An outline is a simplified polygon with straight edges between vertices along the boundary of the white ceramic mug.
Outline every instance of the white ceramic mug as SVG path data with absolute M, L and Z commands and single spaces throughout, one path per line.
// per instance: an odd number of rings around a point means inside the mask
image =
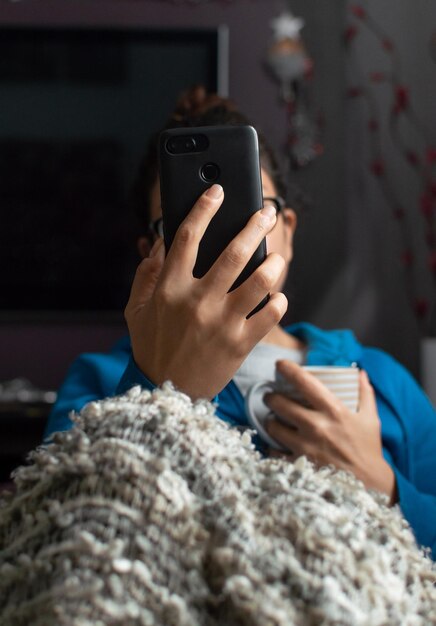
M 250 388 L 246 396 L 245 403 L 246 413 L 250 426 L 254 428 L 265 442 L 271 447 L 281 450 L 284 449 L 266 432 L 265 423 L 274 416 L 274 415 L 262 400 L 265 394 L 274 391 L 285 395 L 307 406 L 307 402 L 296 389 L 293 384 L 278 374 L 275 381 L 261 381 Z M 359 399 L 359 369 L 355 366 L 304 366 L 304 369 L 313 375 L 336 395 L 347 408 L 353 412 L 358 411 Z

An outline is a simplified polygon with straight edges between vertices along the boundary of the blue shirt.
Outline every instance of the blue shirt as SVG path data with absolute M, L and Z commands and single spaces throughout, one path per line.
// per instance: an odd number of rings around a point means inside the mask
M 389 355 L 379 349 L 363 347 L 350 330 L 323 331 L 309 324 L 302 323 L 287 327 L 287 331 L 305 343 L 308 349 L 306 361 L 307 365 L 350 365 L 354 363 L 366 371 L 375 392 L 382 433 L 383 455 L 395 472 L 399 504 L 405 517 L 413 529 L 418 543 L 431 549 L 433 556 L 436 560 L 436 411 L 410 373 Z M 127 337 L 120 340 L 108 354 L 83 354 L 73 363 L 59 392 L 57 401 L 49 417 L 46 432 L 46 438 L 53 432 L 70 428 L 72 423 L 68 416 L 71 411 L 79 411 L 87 402 L 104 398 L 124 391 L 137 384 L 152 390 L 155 386 L 137 368 L 131 355 L 130 341 Z M 217 416 L 233 425 L 247 425 L 243 396 L 232 380 L 217 397 Z

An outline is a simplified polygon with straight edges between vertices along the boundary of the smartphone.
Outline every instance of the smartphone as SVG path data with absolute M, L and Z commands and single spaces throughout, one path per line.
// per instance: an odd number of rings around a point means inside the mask
M 224 249 L 244 227 L 251 216 L 263 206 L 262 186 L 257 132 L 250 126 L 208 126 L 202 127 L 170 129 L 162 132 L 159 139 L 159 163 L 161 198 L 165 247 L 168 252 L 180 224 L 190 211 L 201 194 L 216 182 L 224 187 L 224 201 L 218 212 L 211 221 L 201 241 L 193 276 L 201 277 L 207 272 Z M 264 239 L 231 288 L 237 288 L 266 258 L 266 243 Z

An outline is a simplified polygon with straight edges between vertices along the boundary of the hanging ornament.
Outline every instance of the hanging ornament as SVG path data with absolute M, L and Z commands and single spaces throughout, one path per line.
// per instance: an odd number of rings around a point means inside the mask
M 313 62 L 308 54 L 301 35 L 301 31 L 304 26 L 304 20 L 294 16 L 290 11 L 286 11 L 271 21 L 271 26 L 273 30 L 273 40 L 267 53 L 267 65 L 273 75 L 280 85 L 280 95 L 287 109 L 289 126 L 287 146 L 292 167 L 299 168 L 307 165 L 323 151 L 319 139 L 319 128 L 310 115 L 309 97 L 307 85 L 311 78 L 313 70 Z
M 287 11 L 271 21 L 271 26 L 274 32 L 273 37 L 274 40 L 268 52 L 268 63 L 274 74 L 279 80 L 281 84 L 283 98 L 288 99 L 292 97 L 292 83 L 303 78 L 308 68 L 310 60 L 306 52 L 305 47 L 300 35 L 300 32 L 304 25 L 304 21 L 300 18 L 297 18 Z

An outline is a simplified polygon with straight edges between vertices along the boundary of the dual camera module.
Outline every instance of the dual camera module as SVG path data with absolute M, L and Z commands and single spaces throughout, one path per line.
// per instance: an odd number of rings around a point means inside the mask
M 189 134 L 172 136 L 166 143 L 166 148 L 169 153 L 175 155 L 181 155 L 195 153 L 200 153 L 206 150 L 209 145 L 209 141 L 206 135 L 198 134 L 189 135 Z M 210 162 L 208 162 L 201 165 L 199 172 L 202 179 L 207 183 L 212 183 L 216 181 L 220 174 L 220 170 L 217 164 Z

